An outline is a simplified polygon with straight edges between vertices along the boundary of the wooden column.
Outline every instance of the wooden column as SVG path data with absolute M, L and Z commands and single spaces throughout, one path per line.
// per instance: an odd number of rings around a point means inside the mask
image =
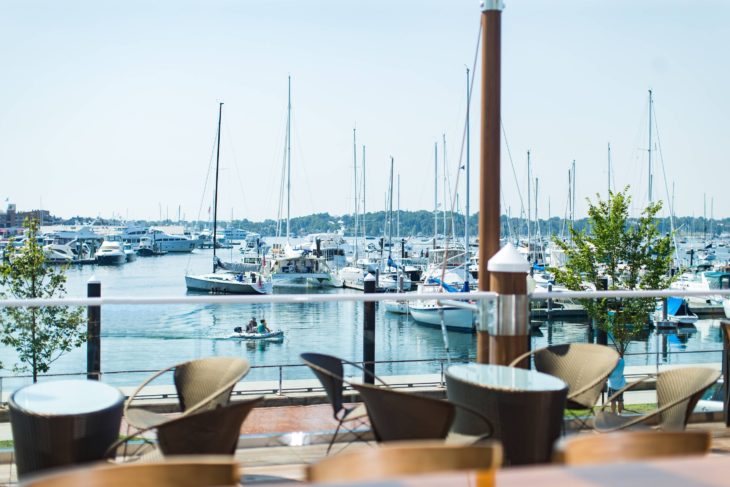
M 480 160 L 479 259 L 479 291 L 489 291 L 491 285 L 487 265 L 490 258 L 498 252 L 500 233 L 500 139 L 501 59 L 501 16 L 503 5 L 502 0 L 482 0 L 482 31 L 481 62 L 482 68 L 481 98 Z M 477 363 L 489 363 L 488 333 L 482 323 L 477 329 Z
M 489 363 L 500 365 L 509 365 L 516 357 L 530 350 L 529 321 L 529 305 L 527 293 L 527 277 L 530 267 L 529 263 L 509 242 L 489 261 L 488 265 L 490 272 L 490 290 L 499 293 L 496 322 L 489 336 Z M 526 368 L 529 364 L 525 361 L 521 366 Z

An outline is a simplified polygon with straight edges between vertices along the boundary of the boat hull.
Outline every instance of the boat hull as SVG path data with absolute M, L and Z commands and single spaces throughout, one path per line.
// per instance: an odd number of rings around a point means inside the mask
M 723 302 L 724 313 L 725 313 L 726 318 L 730 318 L 730 298 L 726 298 Z
M 245 282 L 237 281 L 233 276 L 229 277 L 221 274 L 209 274 L 200 276 L 185 276 L 186 286 L 189 291 L 232 294 L 270 294 L 272 286 L 270 282 Z
M 443 321 L 447 329 L 455 331 L 466 332 L 472 332 L 474 329 L 474 314 L 471 310 L 446 306 L 442 307 L 435 305 L 431 305 L 411 304 L 409 312 L 415 321 L 422 325 L 440 327 L 443 313 Z
M 227 337 L 233 339 L 250 340 L 282 340 L 284 337 L 284 332 L 281 330 L 277 330 L 267 333 L 235 333 Z
M 96 263 L 99 265 L 121 265 L 127 262 L 127 258 L 125 254 L 121 254 L 97 255 L 96 258 Z
M 409 314 L 409 305 L 408 301 L 397 301 L 383 301 L 383 306 L 384 304 L 385 311 L 395 314 L 405 314 L 405 315 Z

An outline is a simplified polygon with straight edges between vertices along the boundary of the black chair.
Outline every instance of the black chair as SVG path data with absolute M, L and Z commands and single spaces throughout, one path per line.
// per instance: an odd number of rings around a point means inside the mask
M 366 405 L 372 428 L 377 442 L 443 439 L 451 443 L 477 443 L 492 436 L 494 429 L 490 421 L 482 414 L 470 407 L 450 401 L 428 397 L 419 394 L 402 392 L 385 387 L 361 384 L 350 384 L 354 389 L 358 391 Z M 466 415 L 472 416 L 483 425 L 483 431 L 475 435 L 467 435 L 451 432 L 457 410 Z
M 343 394 L 344 386 L 344 364 L 350 365 L 361 370 L 364 370 L 358 365 L 340 358 L 324 354 L 314 353 L 305 353 L 300 355 L 303 362 L 310 368 L 321 383 L 332 406 L 334 414 L 334 418 L 338 423 L 327 450 L 328 455 L 341 429 L 345 430 L 359 439 L 364 439 L 364 433 L 356 431 L 357 427 L 367 423 L 368 413 L 364 403 L 353 407 L 345 407 Z M 382 382 L 379 378 L 373 375 L 374 378 Z

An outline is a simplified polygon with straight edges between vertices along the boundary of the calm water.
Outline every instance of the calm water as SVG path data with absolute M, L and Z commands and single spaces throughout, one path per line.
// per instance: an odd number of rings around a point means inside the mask
M 102 310 L 102 371 L 107 372 L 160 369 L 181 361 L 213 355 L 231 355 L 245 357 L 254 365 L 299 364 L 299 353 L 311 351 L 324 352 L 359 361 L 362 356 L 362 303 L 335 303 L 276 305 L 171 305 L 105 306 Z M 103 296 L 185 296 L 184 274 L 187 268 L 192 273 L 210 272 L 211 250 L 198 251 L 192 254 L 170 254 L 160 257 L 143 258 L 119 267 L 88 266 L 72 268 L 68 272 L 68 296 L 85 296 L 87 280 L 93 275 L 101 280 Z M 409 317 L 387 313 L 379 306 L 376 325 L 376 360 L 402 360 L 447 358 L 441 331 L 415 324 Z M 717 320 L 702 320 L 694 333 L 677 337 L 652 335 L 632 345 L 629 352 L 646 354 L 626 357 L 629 364 L 654 365 L 658 359 L 661 363 L 692 362 L 719 362 L 719 353 L 697 353 L 678 355 L 670 352 L 713 350 L 720 349 L 720 334 Z M 586 324 L 556 321 L 541 323 L 533 331 L 532 348 L 558 343 L 588 341 L 590 329 Z M 265 317 L 272 328 L 285 330 L 285 339 L 281 342 L 245 342 L 226 338 L 235 326 L 243 326 L 252 316 Z M 76 373 L 86 371 L 86 351 L 84 347 L 61 357 L 52 367 L 50 373 Z M 448 337 L 452 359 L 474 358 L 476 340 L 472 335 L 449 332 Z M 439 365 L 432 363 L 377 365 L 378 374 L 430 373 L 440 371 Z M 148 373 L 107 374 L 104 380 L 117 385 L 133 385 L 139 383 Z M 12 375 L 15 353 L 4 346 L 0 351 L 0 360 L 6 368 L 1 374 L 6 377 Z M 277 369 L 258 369 L 249 374 L 250 381 L 278 378 Z M 302 367 L 286 369 L 285 378 L 310 377 L 309 371 Z M 4 391 L 19 386 L 21 380 L 3 379 Z M 343 294 L 359 291 L 331 289 L 323 292 Z M 229 258 L 228 251 L 223 251 L 223 258 Z

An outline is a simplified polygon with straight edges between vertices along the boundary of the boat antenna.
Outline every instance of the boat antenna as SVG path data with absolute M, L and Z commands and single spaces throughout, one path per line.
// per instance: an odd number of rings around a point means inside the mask
M 354 198 L 355 204 L 354 227 L 354 262 L 357 263 L 358 257 L 358 234 L 359 230 L 358 209 L 358 182 L 357 153 L 356 132 L 356 128 L 353 128 L 353 153 L 354 175 Z
M 215 273 L 217 266 L 216 250 L 217 242 L 217 217 L 218 195 L 219 169 L 220 146 L 221 134 L 221 130 L 222 110 L 223 102 L 219 102 L 218 134 L 217 138 L 216 161 L 215 182 L 214 191 L 214 204 L 213 227 L 213 273 Z

